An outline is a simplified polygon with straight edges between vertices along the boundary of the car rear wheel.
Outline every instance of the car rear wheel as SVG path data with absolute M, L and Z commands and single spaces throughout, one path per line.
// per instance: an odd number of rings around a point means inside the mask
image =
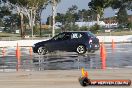
M 79 45 L 76 50 L 78 54 L 85 54 L 86 53 L 86 49 L 84 45 Z
M 38 54 L 40 55 L 44 55 L 48 52 L 46 48 L 47 47 L 39 47 L 38 50 Z

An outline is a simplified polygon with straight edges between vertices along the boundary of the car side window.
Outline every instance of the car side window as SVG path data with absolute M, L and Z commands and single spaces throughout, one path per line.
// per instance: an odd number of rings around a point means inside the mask
M 81 38 L 82 36 L 82 34 L 80 33 L 72 33 L 71 38 L 73 39 L 77 38 Z
M 63 40 L 67 40 L 71 39 L 71 36 L 69 34 L 65 34 L 63 38 Z
M 62 40 L 62 39 L 64 36 L 64 34 L 60 34 L 56 36 L 52 39 L 55 40 Z
M 71 36 L 68 34 L 60 34 L 56 36 L 52 39 L 55 40 L 66 40 L 71 39 Z

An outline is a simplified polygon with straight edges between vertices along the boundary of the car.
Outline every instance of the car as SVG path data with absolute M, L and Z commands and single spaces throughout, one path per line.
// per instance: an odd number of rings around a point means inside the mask
M 99 45 L 99 40 L 94 34 L 89 31 L 85 31 L 81 32 L 80 31 L 76 32 L 64 32 L 60 33 L 52 38 L 48 40 L 40 42 L 37 43 L 33 45 L 33 51 L 34 53 L 38 53 L 40 55 L 44 55 L 50 52 L 59 51 L 75 52 L 77 52 L 79 54 L 84 54 L 88 51 L 89 52 L 94 52 L 99 49 L 100 45 L 99 47 L 100 43 Z

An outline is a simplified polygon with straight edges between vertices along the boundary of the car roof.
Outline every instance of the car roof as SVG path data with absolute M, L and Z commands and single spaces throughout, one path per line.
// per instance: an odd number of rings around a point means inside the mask
M 65 33 L 86 33 L 91 31 L 68 31 L 66 32 L 62 32 Z

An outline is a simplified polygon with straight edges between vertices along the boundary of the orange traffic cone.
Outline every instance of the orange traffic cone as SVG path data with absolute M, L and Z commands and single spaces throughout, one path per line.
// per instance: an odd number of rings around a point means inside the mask
M 18 72 L 19 66 L 21 63 L 21 57 L 20 46 L 19 48 L 18 44 L 17 42 L 16 53 L 17 63 L 17 67 L 16 68 Z
M 17 42 L 16 52 L 16 56 L 17 60 L 21 61 L 20 60 L 20 55 L 21 57 L 20 48 L 21 47 L 19 47 Z
M 115 43 L 113 39 L 112 40 L 112 49 L 116 48 L 115 47 Z
M 106 69 L 106 50 L 104 45 L 102 41 L 100 49 L 100 55 L 102 64 L 101 68 L 104 69 Z
M 4 64 L 5 52 L 6 52 L 4 47 L 3 46 L 2 53 L 3 59 L 2 60 L 3 65 Z
M 29 50 L 30 55 L 30 59 L 32 59 L 32 53 L 33 51 L 31 46 Z
M 5 56 L 5 52 L 6 52 L 4 47 L 3 46 L 2 52 L 3 58 Z

